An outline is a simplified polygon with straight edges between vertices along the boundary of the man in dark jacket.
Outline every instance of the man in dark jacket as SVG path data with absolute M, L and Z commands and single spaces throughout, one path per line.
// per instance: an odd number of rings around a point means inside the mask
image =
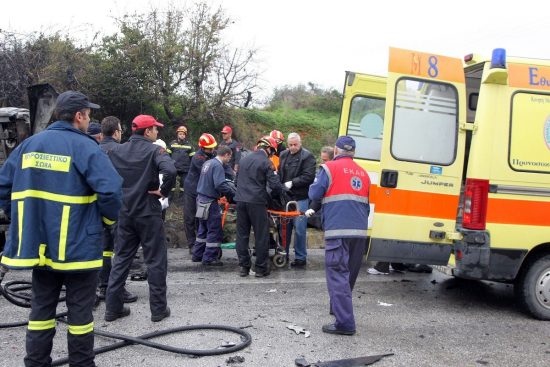
M 174 161 L 177 172 L 180 179 L 180 186 L 183 191 L 184 186 L 184 182 L 189 170 L 192 157 L 195 153 L 193 147 L 187 138 L 188 134 L 187 126 L 181 125 L 176 130 L 177 137 L 169 145 L 166 150 L 171 156 Z
M 123 178 L 123 203 L 118 222 L 115 253 L 107 291 L 105 321 L 112 321 L 130 314 L 130 309 L 123 305 L 123 286 L 129 272 L 131 263 L 141 243 L 143 249 L 144 260 L 147 267 L 150 299 L 151 321 L 158 322 L 171 314 L 166 300 L 167 252 L 159 197 L 167 197 L 175 183 L 176 171 L 172 159 L 161 151 L 160 147 L 152 143 L 157 140 L 158 128 L 164 126 L 149 115 L 140 115 L 133 119 L 132 128 L 133 134 L 127 142 L 113 149 L 109 153 L 112 163 Z M 160 186 L 159 174 L 163 174 L 163 182 Z
M 112 258 L 114 254 L 114 245 L 116 233 L 116 223 L 109 226 L 105 224 L 103 231 L 103 266 L 99 275 L 98 292 L 96 304 L 101 300 L 105 299 L 112 263 Z M 102 121 L 100 127 L 100 134 L 103 138 L 99 141 L 100 149 L 107 154 L 119 145 L 121 140 L 122 134 L 121 122 L 116 116 L 107 116 Z M 137 301 L 137 296 L 130 293 L 124 287 L 123 294 L 124 303 L 129 303 Z M 88 134 L 96 132 L 88 128 Z
M 254 229 L 256 259 L 255 267 L 256 277 L 264 277 L 269 275 L 269 222 L 267 210 L 269 195 L 266 188 L 270 187 L 274 196 L 279 195 L 283 188 L 276 175 L 269 157 L 276 152 L 277 146 L 276 140 L 266 135 L 258 142 L 256 151 L 243 158 L 240 163 L 240 168 L 237 174 L 237 191 L 234 199 L 237 203 L 237 233 L 236 250 L 239 258 L 240 276 L 248 276 L 251 266 L 251 261 L 249 245 L 250 229 Z
M 218 259 L 220 255 L 220 246 L 223 239 L 223 234 L 221 210 L 217 200 L 225 196 L 230 202 L 235 194 L 235 189 L 233 185 L 228 183 L 225 177 L 224 165 L 230 161 L 232 153 L 229 147 L 223 146 L 218 148 L 216 157 L 207 161 L 202 167 L 201 173 L 197 188 L 197 207 L 203 210 L 202 214 L 202 218 L 199 218 L 199 226 L 195 243 L 193 249 L 193 262 L 197 262 L 202 261 L 203 265 L 212 266 L 220 266 L 224 264 Z
M 297 210 L 304 212 L 309 208 L 308 191 L 309 187 L 313 182 L 315 177 L 316 163 L 314 156 L 307 150 L 302 147 L 301 138 L 299 134 L 295 133 L 289 133 L 287 141 L 288 149 L 282 152 L 280 156 L 280 162 L 278 171 L 280 180 L 289 191 L 288 193 L 291 200 L 297 201 L 298 206 Z M 307 218 L 303 216 L 298 216 L 288 223 L 286 231 L 286 237 L 287 251 L 289 250 L 293 226 L 295 229 L 295 241 L 294 245 L 295 253 L 295 260 L 291 262 L 291 266 L 296 267 L 303 267 L 306 265 L 307 251 Z
M 51 365 L 51 353 L 56 327 L 55 313 L 61 288 L 65 286 L 66 291 L 67 321 L 67 340 L 70 366 L 94 367 L 94 325 L 92 312 L 99 271 L 102 265 L 102 248 L 101 243 L 102 221 L 111 223 L 117 218 L 121 203 L 121 190 L 122 180 L 107 157 L 99 148 L 96 141 L 86 135 L 92 109 L 100 108 L 80 92 L 68 91 L 58 96 L 55 113 L 58 120 L 43 131 L 25 140 L 10 155 L 0 170 L 0 207 L 13 218 L 1 263 L 9 268 L 22 269 L 32 268 L 32 291 L 31 310 L 27 328 L 25 366 L 42 366 Z
M 222 141 L 220 142 L 220 146 L 228 146 L 232 151 L 232 155 L 231 160 L 228 164 L 233 171 L 237 172 L 239 168 L 239 164 L 241 157 L 241 153 L 242 147 L 240 143 L 232 137 L 232 128 L 226 124 L 221 131 L 222 137 Z
M 199 139 L 199 149 L 193 157 L 191 161 L 190 169 L 184 183 L 184 221 L 186 237 L 189 250 L 191 254 L 196 238 L 196 234 L 198 227 L 198 222 L 195 217 L 196 211 L 197 186 L 203 164 L 208 160 L 214 157 L 214 148 L 218 145 L 215 139 L 211 134 L 203 133 Z

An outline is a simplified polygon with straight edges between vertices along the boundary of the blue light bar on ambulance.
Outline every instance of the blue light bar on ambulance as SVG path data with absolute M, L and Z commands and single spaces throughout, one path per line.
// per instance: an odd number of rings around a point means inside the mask
M 491 65 L 491 69 L 493 68 L 497 68 L 506 69 L 506 50 L 502 48 L 497 48 L 492 51 Z

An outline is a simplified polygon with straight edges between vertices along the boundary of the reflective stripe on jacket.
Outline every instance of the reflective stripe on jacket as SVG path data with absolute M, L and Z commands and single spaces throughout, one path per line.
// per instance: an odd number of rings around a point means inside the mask
M 106 154 L 101 151 L 95 140 L 75 128 L 68 122 L 58 121 L 42 132 L 27 139 L 14 150 L 0 171 L 0 205 L 11 213 L 11 224 L 1 263 L 11 268 L 45 267 L 58 271 L 67 271 L 96 270 L 102 267 L 102 220 L 112 223 L 117 217 L 121 204 L 121 190 L 122 180 L 115 170 Z

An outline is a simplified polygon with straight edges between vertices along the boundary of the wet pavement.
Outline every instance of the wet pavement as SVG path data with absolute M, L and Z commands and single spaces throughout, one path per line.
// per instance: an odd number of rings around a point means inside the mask
M 96 356 L 97 366 L 202 366 L 253 366 L 264 367 L 294 366 L 294 360 L 302 356 L 310 362 L 333 360 L 379 354 L 394 353 L 378 362 L 373 366 L 550 366 L 550 323 L 536 320 L 519 310 L 514 299 L 512 285 L 458 280 L 436 272 L 429 274 L 404 273 L 384 276 L 367 274 L 367 265 L 363 266 L 354 291 L 354 302 L 358 333 L 352 337 L 329 335 L 321 332 L 321 326 L 333 320 L 329 314 L 323 262 L 323 250 L 311 250 L 306 270 L 277 269 L 267 278 L 239 277 L 236 255 L 233 250 L 224 250 L 224 267 L 212 269 L 191 262 L 186 249 L 169 249 L 168 301 L 173 315 L 158 324 L 150 321 L 147 282 L 128 281 L 128 289 L 139 296 L 138 302 L 130 304 L 132 315 L 111 323 L 103 322 L 104 303 L 96 310 L 96 329 L 137 336 L 153 331 L 182 325 L 205 324 L 221 324 L 244 328 L 252 335 L 252 344 L 244 350 L 226 355 L 196 358 L 138 346 L 132 346 Z M 226 332 L 198 331 L 166 336 L 155 340 L 187 348 L 214 348 L 226 343 L 239 343 L 239 337 Z M 0 366 L 21 366 L 24 353 L 24 327 L 0 330 Z M 4 323 L 25 319 L 29 311 L 12 305 L 0 298 L 0 314 Z M 58 358 L 66 354 L 66 326 L 58 324 L 53 357 Z M 30 278 L 30 272 L 8 272 L 4 281 Z M 291 324 L 301 327 L 310 332 L 309 338 L 286 327 Z M 96 346 L 110 344 L 109 340 L 96 336 Z

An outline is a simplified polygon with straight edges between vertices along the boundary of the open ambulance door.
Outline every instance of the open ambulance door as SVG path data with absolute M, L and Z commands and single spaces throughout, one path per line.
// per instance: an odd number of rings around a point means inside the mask
M 380 173 L 380 158 L 382 147 L 382 143 L 386 94 L 386 77 L 363 74 L 347 71 L 346 76 L 338 136 L 347 135 L 352 136 L 356 142 L 355 161 L 368 172 L 372 187 L 378 187 Z M 369 229 L 371 229 L 376 206 L 376 191 L 371 189 L 370 202 Z
M 390 48 L 389 71 L 387 82 L 387 95 L 382 146 L 380 183 L 378 187 L 373 186 L 376 199 L 376 211 L 368 260 L 423 264 L 446 265 L 450 257 L 452 241 L 457 235 L 455 230 L 461 185 L 464 158 L 465 132 L 459 128 L 466 122 L 465 77 L 461 60 L 427 53 Z

